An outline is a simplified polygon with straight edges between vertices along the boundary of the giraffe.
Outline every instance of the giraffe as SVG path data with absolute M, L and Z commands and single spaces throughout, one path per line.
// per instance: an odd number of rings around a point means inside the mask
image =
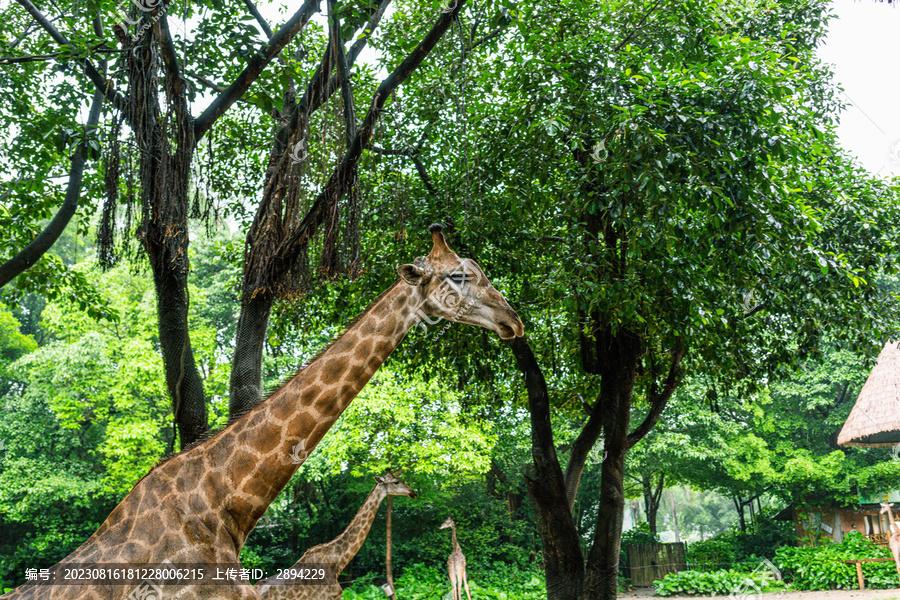
M 448 571 L 452 589 L 452 600 L 461 600 L 462 596 L 462 587 L 464 586 L 468 600 L 471 600 L 466 571 L 466 560 L 457 541 L 455 522 L 449 517 L 439 528 L 441 529 L 450 528 L 452 541 L 452 551 L 448 558 Z
M 431 323 L 438 318 L 485 327 L 505 339 L 524 335 L 522 321 L 473 260 L 460 258 L 448 245 L 438 224 L 430 226 L 433 246 L 429 255 L 398 267 L 399 280 L 372 302 L 355 323 L 305 367 L 262 402 L 214 436 L 154 467 L 142 478 L 89 539 L 53 568 L 60 569 L 81 563 L 98 564 L 157 565 L 166 562 L 203 570 L 204 580 L 166 581 L 161 593 L 167 598 L 183 600 L 261 600 L 258 592 L 248 580 L 210 581 L 218 565 L 239 566 L 239 553 L 253 527 L 319 441 L 413 326 L 425 320 Z M 46 585 L 32 581 L 0 597 L 4 599 L 129 600 L 147 598 L 129 585 L 112 585 L 102 581 L 72 585 Z
M 290 568 L 298 572 L 306 566 L 328 565 L 328 579 L 334 583 L 309 585 L 298 583 L 284 583 L 286 579 L 273 576 L 255 583 L 262 600 L 339 600 L 342 595 L 342 588 L 334 579 L 339 575 L 359 550 L 366 539 L 382 500 L 389 495 L 400 495 L 415 498 L 416 494 L 410 487 L 389 471 L 382 477 L 374 477 L 377 483 L 365 502 L 348 527 L 336 538 L 330 542 L 316 546 L 306 551 L 300 559 Z
M 899 576 L 900 576 L 900 525 L 895 522 L 891 509 L 890 503 L 881 503 L 881 514 L 887 513 L 890 521 L 890 534 L 888 542 L 889 547 L 893 555 L 896 568 Z

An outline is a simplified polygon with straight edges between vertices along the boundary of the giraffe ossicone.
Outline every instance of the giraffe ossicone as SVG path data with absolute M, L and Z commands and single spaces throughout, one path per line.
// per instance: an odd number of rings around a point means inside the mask
M 216 435 L 154 467 L 114 509 L 94 534 L 56 566 L 113 565 L 155 566 L 165 562 L 196 567 L 239 564 L 240 550 L 255 525 L 298 468 L 296 459 L 307 457 L 349 404 L 421 317 L 440 318 L 486 327 L 504 338 L 524 335 L 521 320 L 475 262 L 461 259 L 447 244 L 439 226 L 431 226 L 433 246 L 429 255 L 397 268 L 401 279 L 378 297 L 348 329 L 308 365 L 266 399 Z M 65 585 L 30 582 L 0 597 L 4 599 L 128 600 L 132 587 L 102 583 Z M 183 600 L 259 600 L 259 593 L 250 583 L 238 580 L 212 583 L 209 579 L 166 585 L 166 596 Z

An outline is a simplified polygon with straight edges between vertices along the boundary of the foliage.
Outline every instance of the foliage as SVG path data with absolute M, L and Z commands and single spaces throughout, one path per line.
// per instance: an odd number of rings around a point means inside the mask
M 735 554 L 733 544 L 730 540 L 723 538 L 723 533 L 708 539 L 689 544 L 686 553 L 686 561 L 692 570 L 706 572 L 723 570 L 732 568 L 735 561 Z
M 776 563 L 796 590 L 856 589 L 858 585 L 856 568 L 854 564 L 841 561 L 849 559 L 876 558 L 892 558 L 888 547 L 874 545 L 858 531 L 851 531 L 845 535 L 841 543 L 798 547 L 784 546 L 776 552 Z M 896 569 L 893 560 L 882 562 L 863 563 L 863 572 L 866 579 L 865 583 L 868 588 L 882 589 L 896 587 L 897 579 Z
M 713 571 L 732 568 L 747 567 L 754 568 L 762 558 L 774 559 L 779 548 L 794 544 L 792 523 L 775 521 L 770 517 L 761 517 L 754 523 L 751 531 L 743 532 L 738 527 L 732 527 L 727 531 L 716 535 L 708 539 L 688 544 L 686 559 L 692 569 L 702 571 Z
M 662 597 L 686 595 L 691 596 L 705 596 L 728 595 L 738 597 L 776 591 L 783 588 L 783 583 L 775 580 L 768 573 L 762 572 L 756 573 L 740 572 L 728 569 L 709 572 L 691 570 L 668 574 L 661 580 L 655 581 L 656 595 Z
M 651 532 L 648 522 L 639 522 L 637 525 L 622 534 L 621 543 L 623 548 L 630 544 L 649 544 L 660 543 L 660 538 L 658 534 Z
M 5 539 L 0 558 L 0 577 L 7 586 L 22 583 L 25 567 L 49 567 L 80 545 L 96 529 L 120 499 L 171 447 L 169 404 L 165 391 L 156 334 L 154 297 L 145 277 L 121 267 L 102 274 L 90 258 L 71 267 L 95 288 L 103 290 L 102 301 L 116 318 L 98 319 L 77 303 L 62 299 L 43 304 L 27 337 L 8 312 L 0 311 L 0 377 L 4 382 L 0 396 L 0 527 Z M 207 321 L 201 301 L 192 316 L 199 335 L 195 342 L 209 381 L 216 380 L 216 325 Z M 207 266 L 204 260 L 196 261 L 206 279 L 193 289 L 194 297 L 203 300 L 218 270 Z
M 467 413 L 461 404 L 459 396 L 440 379 L 434 376 L 428 382 L 418 373 L 402 374 L 383 367 L 356 398 L 302 468 L 314 477 L 328 470 L 335 472 L 350 466 L 351 473 L 357 477 L 367 474 L 378 474 L 391 467 L 399 474 L 408 467 L 418 475 L 437 474 L 450 479 L 488 472 L 490 449 L 497 439 L 491 423 Z
M 546 597 L 540 572 L 519 570 L 502 563 L 496 563 L 483 571 L 476 569 L 468 568 L 468 584 L 473 597 L 494 600 L 539 600 Z M 395 582 L 397 596 L 414 600 L 441 600 L 450 591 L 450 584 L 445 572 L 422 564 L 416 564 L 409 567 Z M 345 590 L 343 597 L 352 600 L 379 600 L 384 597 L 384 591 L 366 579 L 361 579 Z

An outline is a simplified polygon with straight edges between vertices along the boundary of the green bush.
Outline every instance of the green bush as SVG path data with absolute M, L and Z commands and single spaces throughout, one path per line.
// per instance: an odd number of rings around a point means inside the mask
M 732 568 L 735 562 L 735 556 L 733 540 L 726 533 L 688 545 L 686 552 L 686 560 L 691 569 L 697 572 L 712 572 Z
M 639 522 L 631 529 L 622 533 L 621 546 L 624 550 L 630 544 L 647 544 L 660 543 L 660 538 L 658 534 L 651 532 L 648 522 Z
M 770 573 L 743 573 L 730 570 L 723 570 L 712 572 L 690 570 L 666 575 L 663 580 L 653 581 L 656 588 L 656 596 L 691 595 L 709 596 L 714 595 L 732 595 L 736 596 L 753 595 L 783 589 L 784 583 L 774 580 Z
M 776 554 L 776 562 L 785 576 L 790 579 L 794 588 L 802 590 L 855 589 L 858 585 L 856 569 L 854 563 L 844 563 L 842 560 L 868 558 L 887 558 L 892 557 L 887 547 L 877 546 L 864 537 L 861 533 L 854 531 L 847 534 L 841 543 L 818 546 L 792 547 L 786 546 L 779 549 Z M 866 579 L 865 583 L 868 588 L 882 589 L 896 587 L 897 575 L 893 560 L 885 562 L 863 563 L 863 573 Z
M 539 571 L 521 571 L 498 562 L 494 567 L 483 572 L 469 570 L 469 587 L 473 598 L 492 600 L 540 600 L 546 597 L 543 578 Z M 441 569 L 419 564 L 409 566 L 395 582 L 397 596 L 409 600 L 440 600 L 450 592 L 450 583 L 446 573 Z M 369 576 L 357 580 L 348 588 L 344 590 L 343 600 L 382 600 L 386 597 L 378 584 Z
M 750 532 L 743 532 L 734 527 L 727 531 L 707 539 L 688 545 L 686 560 L 692 569 L 702 571 L 715 571 L 727 569 L 734 569 L 738 571 L 755 569 L 762 557 L 773 559 L 779 547 L 792 544 L 793 536 L 790 522 L 778 522 L 769 517 L 760 517 Z

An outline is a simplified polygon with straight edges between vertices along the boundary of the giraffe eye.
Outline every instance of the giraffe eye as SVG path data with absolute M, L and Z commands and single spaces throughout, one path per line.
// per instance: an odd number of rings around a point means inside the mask
M 466 273 L 457 272 L 452 274 L 448 277 L 451 281 L 457 284 L 461 284 L 466 281 L 470 279 L 470 276 Z

